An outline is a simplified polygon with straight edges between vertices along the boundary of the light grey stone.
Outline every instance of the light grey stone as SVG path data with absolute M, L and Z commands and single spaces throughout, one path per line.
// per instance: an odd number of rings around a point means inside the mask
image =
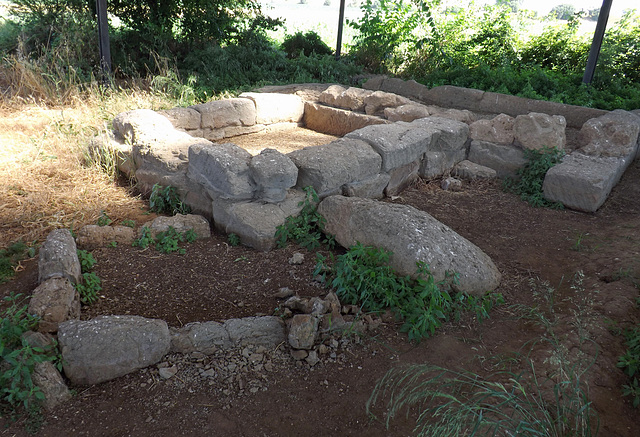
M 429 111 L 433 117 L 437 117 L 444 118 L 464 123 L 469 125 L 476 121 L 476 117 L 471 111 L 451 108 L 446 109 L 434 107 L 429 107 Z
M 201 129 L 219 129 L 231 126 L 252 126 L 256 124 L 256 108 L 254 102 L 245 98 L 229 98 L 231 99 L 218 100 L 192 106 L 190 108 L 195 110 L 201 114 Z
M 451 191 L 455 192 L 463 190 L 462 189 L 462 181 L 453 177 L 449 177 L 444 179 L 443 179 L 441 184 L 441 188 L 446 191 Z
M 276 203 L 284 200 L 288 189 L 296 185 L 298 174 L 298 169 L 289 157 L 274 149 L 264 149 L 259 155 L 253 156 L 250 163 L 251 175 L 257 186 L 257 195 L 261 200 L 272 203 Z
M 568 208 L 588 212 L 595 212 L 605 201 L 612 189 L 619 180 L 633 158 L 595 157 L 582 154 L 577 151 L 564 158 L 562 163 L 555 165 L 547 172 L 543 185 L 544 197 L 551 201 L 560 202 Z
M 483 141 L 472 141 L 470 147 L 468 160 L 472 162 L 495 170 L 498 177 L 515 176 L 518 170 L 526 164 L 527 160 L 524 155 L 524 151 L 514 146 L 500 145 Z
M 211 198 L 221 197 L 225 199 L 244 200 L 253 198 L 255 186 L 251 178 L 249 164 L 252 157 L 247 151 L 231 143 L 208 146 L 195 145 L 189 148 L 188 176 L 192 181 L 202 185 Z
M 61 323 L 58 330 L 58 340 L 61 348 L 64 372 L 71 382 L 76 385 L 92 385 L 119 377 L 136 370 L 157 363 L 170 350 L 170 333 L 165 321 L 135 316 L 101 316 L 88 321 L 71 320 Z
M 323 197 L 331 193 L 339 192 L 344 184 L 369 178 L 374 176 L 380 172 L 382 159 L 378 153 L 365 142 L 360 140 L 343 138 L 328 144 L 303 149 L 291 152 L 287 155 L 298 168 L 298 178 L 296 186 L 300 188 L 312 186 L 318 195 Z
M 372 91 L 354 87 L 346 88 L 339 85 L 332 85 L 326 89 L 323 93 L 321 93 L 318 100 L 327 105 L 343 109 L 360 112 L 364 112 L 365 106 L 364 99 L 373 93 Z
M 406 122 L 410 122 L 417 119 L 428 117 L 431 113 L 425 105 L 414 103 L 407 104 L 392 108 L 385 108 L 384 113 L 385 118 L 392 122 L 402 121 Z
M 409 206 L 375 201 L 366 199 L 331 196 L 321 202 L 318 210 L 326 219 L 326 231 L 336 236 L 336 241 L 344 247 L 349 247 L 357 242 L 391 251 L 390 265 L 401 275 L 416 275 L 417 269 L 416 262 L 420 261 L 428 264 L 436 281 L 445 280 L 447 272 L 459 274 L 459 284 L 451 284 L 457 290 L 478 295 L 494 289 L 499 285 L 501 276 L 493 262 L 481 249 L 426 213 Z
M 177 132 L 169 120 L 165 117 L 154 111 L 147 109 L 139 109 L 121 113 L 116 116 L 112 123 L 117 139 L 127 144 L 148 145 L 157 141 L 162 138 L 175 132 Z
M 543 147 L 556 148 L 563 151 L 566 144 L 566 121 L 564 117 L 559 115 L 549 115 L 541 113 L 532 112 L 526 115 L 519 115 L 515 118 L 514 129 L 515 143 L 527 149 L 542 149 Z
M 39 332 L 48 332 L 55 333 L 58 329 L 59 323 L 69 320 L 79 318 L 80 314 L 80 303 L 78 294 L 75 288 L 67 278 L 56 277 L 52 277 L 43 282 L 34 290 L 28 306 L 28 310 L 29 314 L 39 317 L 38 326 Z
M 581 129 L 580 134 L 580 138 L 584 146 L 580 147 L 581 152 L 587 155 L 594 156 L 625 158 L 636 155 L 638 148 L 638 139 L 640 131 L 640 116 L 623 110 L 616 110 L 597 118 L 588 120 Z
M 131 245 L 135 238 L 135 232 L 133 228 L 125 226 L 109 226 L 85 225 L 77 232 L 76 241 L 77 246 L 85 248 L 92 248 L 103 247 L 113 242 L 118 244 Z
M 297 123 L 303 120 L 304 108 L 304 102 L 299 96 L 291 94 L 269 93 L 261 93 L 246 92 L 239 96 L 250 100 L 255 104 L 256 112 L 256 123 L 266 125 L 283 122 L 293 122 Z
M 268 347 L 275 347 L 286 340 L 284 324 L 279 317 L 271 316 L 264 316 L 262 317 L 247 317 L 239 319 L 229 319 L 224 322 L 224 326 L 228 333 L 232 343 L 243 346 L 248 345 L 252 345 Z
M 71 399 L 72 395 L 59 372 L 51 361 L 35 363 L 33 375 L 32 376 L 33 384 L 41 390 L 44 396 L 44 400 L 43 404 L 46 410 L 50 410 Z
M 322 133 L 339 136 L 343 136 L 348 133 L 369 125 L 384 124 L 389 124 L 387 120 L 377 117 L 358 113 L 347 110 L 325 106 L 311 102 L 305 102 L 304 123 L 307 128 Z
M 395 168 L 389 171 L 390 178 L 384 192 L 387 197 L 395 196 L 406 188 L 418 178 L 418 171 L 420 168 L 420 159 L 400 167 Z
M 155 237 L 158 233 L 167 231 L 171 227 L 175 229 L 177 233 L 184 233 L 190 230 L 193 230 L 199 239 L 208 238 L 211 236 L 210 224 L 205 218 L 199 215 L 189 214 L 177 214 L 174 216 L 169 217 L 165 216 L 160 216 L 151 221 L 144 224 L 143 227 L 149 228 L 152 237 Z
M 57 229 L 50 232 L 41 247 L 39 252 L 38 271 L 38 282 L 41 283 L 50 278 L 59 277 L 66 278 L 73 284 L 79 283 L 81 275 L 81 268 L 77 253 L 77 247 L 73 237 L 68 229 Z
M 171 123 L 176 129 L 182 129 L 188 131 L 200 129 L 201 125 L 201 114 L 193 108 L 176 107 L 171 109 L 161 112 Z
M 295 349 L 300 349 L 309 350 L 313 348 L 318 332 L 319 322 L 318 318 L 309 314 L 298 314 L 291 319 L 289 327 L 288 340 L 291 347 Z
M 499 114 L 499 115 L 490 120 L 486 119 L 476 121 L 469 126 L 469 137 L 474 140 L 490 142 L 496 144 L 512 144 L 515 138 L 514 131 L 515 118 L 505 114 Z
M 493 179 L 497 177 L 497 173 L 494 169 L 477 164 L 468 160 L 464 160 L 459 163 L 453 168 L 452 175 L 459 178 L 468 180 L 483 179 Z
M 400 106 L 412 103 L 410 99 L 395 94 L 382 91 L 375 91 L 364 99 L 365 109 L 365 113 L 368 115 L 383 115 L 385 108 Z
M 431 146 L 435 140 L 434 132 L 424 129 L 418 129 L 407 124 L 398 123 L 380 126 L 369 126 L 358 130 L 346 135 L 346 138 L 356 139 L 367 142 L 382 158 L 382 171 L 387 172 L 393 169 L 404 166 L 422 158 L 424 154 Z
M 171 352 L 184 353 L 200 352 L 208 355 L 212 354 L 219 349 L 228 349 L 234 345 L 230 338 L 229 334 L 222 323 L 211 321 L 202 323 L 198 322 L 190 323 L 179 329 L 171 328 Z
M 388 173 L 380 173 L 374 177 L 346 184 L 342 187 L 342 195 L 350 197 L 358 197 L 376 199 L 380 199 L 384 197 L 384 190 L 389 184 L 391 177 Z

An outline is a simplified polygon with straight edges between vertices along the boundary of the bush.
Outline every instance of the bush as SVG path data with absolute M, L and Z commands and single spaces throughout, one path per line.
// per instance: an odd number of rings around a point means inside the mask
M 310 31 L 303 34 L 301 30 L 293 35 L 286 35 L 281 46 L 286 53 L 288 58 L 298 58 L 301 53 L 308 57 L 314 54 L 322 56 L 325 55 L 330 55 L 334 52 L 320 39 L 320 37 L 316 32 Z
M 149 200 L 149 209 L 153 212 L 160 214 L 164 213 L 172 216 L 178 214 L 187 214 L 191 212 L 190 207 L 182 202 L 176 188 L 171 186 L 163 187 L 156 183 L 153 187 Z

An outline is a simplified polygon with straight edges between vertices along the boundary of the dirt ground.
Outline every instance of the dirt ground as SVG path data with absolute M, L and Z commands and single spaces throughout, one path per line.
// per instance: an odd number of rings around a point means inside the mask
M 615 364 L 625 348 L 619 331 L 638 323 L 640 314 L 636 303 L 640 270 L 640 161 L 634 163 L 603 207 L 595 214 L 532 208 L 517 197 L 503 192 L 498 182 L 465 182 L 461 192 L 442 191 L 438 181 L 417 183 L 392 201 L 424 210 L 481 248 L 493 259 L 504 277 L 498 290 L 506 302 L 491 311 L 489 319 L 479 323 L 472 314 L 445 325 L 436 335 L 417 344 L 410 343 L 394 323 L 384 323 L 376 332 L 327 340 L 328 352 L 315 367 L 291 358 L 285 344 L 264 353 L 269 363 L 238 372 L 232 369 L 255 351 L 237 350 L 208 357 L 170 356 L 163 365 L 177 365 L 177 376 L 164 380 L 158 377 L 157 365 L 112 381 L 89 387 L 76 387 L 72 400 L 45 414 L 45 422 L 38 436 L 348 436 L 410 436 L 418 410 L 399 415 L 386 429 L 382 404 L 375 410 L 376 418 L 366 415 L 365 404 L 378 380 L 392 367 L 409 363 L 429 363 L 488 376 L 499 370 L 507 357 L 531 357 L 539 377 L 554 375 L 553 351 L 534 340 L 550 333 L 526 317 L 522 308 L 540 307 L 554 323 L 551 329 L 569 358 L 584 364 L 588 394 L 599 417 L 601 436 L 637 436 L 640 431 L 640 414 L 620 392 L 627 378 Z M 301 296 L 324 296 L 328 291 L 312 279 L 316 255 L 293 245 L 266 253 L 228 245 L 226 236 L 215 233 L 212 238 L 185 246 L 186 254 L 165 255 L 153 250 L 122 246 L 96 249 L 93 253 L 98 262 L 94 270 L 104 283 L 100 302 L 83 310 L 83 319 L 100 314 L 132 314 L 163 319 L 176 328 L 192 321 L 207 321 L 274 313 L 282 301 L 273 295 L 285 286 Z M 0 286 L 0 295 L 34 290 L 37 278 L 37 259 L 27 261 L 15 279 Z M 536 292 L 546 282 L 554 289 L 552 312 Z M 22 422 L 0 429 L 2 436 L 26 436 Z M 585 275 L 582 287 L 571 288 L 571 280 L 579 270 Z M 298 266 L 288 263 L 294 252 L 304 252 L 304 262 Z M 133 217 L 140 225 L 148 216 Z M 214 377 L 201 376 L 209 369 Z

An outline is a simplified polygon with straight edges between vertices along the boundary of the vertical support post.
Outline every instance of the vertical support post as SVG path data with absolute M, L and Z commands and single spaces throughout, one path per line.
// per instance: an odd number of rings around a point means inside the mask
M 111 72 L 112 70 L 110 50 L 110 45 L 108 29 L 107 8 L 107 0 L 96 0 L 96 10 L 98 25 L 99 46 L 100 58 L 100 65 L 103 75 L 103 83 L 106 85 L 110 83 Z
M 608 20 L 612 3 L 613 0 L 603 0 L 602 8 L 601 7 L 595 31 L 586 66 L 582 82 L 589 85 L 592 81 L 594 76 L 595 70 Z
M 342 36 L 343 32 L 344 20 L 345 6 L 346 0 L 340 0 L 340 6 L 339 17 L 338 30 L 336 48 L 336 55 L 335 53 L 336 60 L 340 60 L 342 41 Z

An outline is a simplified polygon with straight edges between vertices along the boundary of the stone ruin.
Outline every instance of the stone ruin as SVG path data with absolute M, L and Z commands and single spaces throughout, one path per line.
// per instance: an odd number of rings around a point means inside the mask
M 458 290 L 478 295 L 498 287 L 501 275 L 489 257 L 476 246 L 424 212 L 405 206 L 375 200 L 396 195 L 417 178 L 443 178 L 443 187 L 455 187 L 458 180 L 511 176 L 525 163 L 524 150 L 554 147 L 568 151 L 563 161 L 548 172 L 544 182 L 545 197 L 586 213 L 598 210 L 631 162 L 639 156 L 640 111 L 604 111 L 446 86 L 428 89 L 412 81 L 377 77 L 364 84 L 364 89 L 314 84 L 264 88 L 261 93 L 246 93 L 234 98 L 160 112 L 138 110 L 119 114 L 113 121 L 113 132 L 92 142 L 92 153 L 115 153 L 120 171 L 136 180 L 142 192 L 149 192 L 154 184 L 176 187 L 197 215 L 161 217 L 148 224 L 155 233 L 172 226 L 179 230 L 193 229 L 201 239 L 210 236 L 210 221 L 221 231 L 239 235 L 243 243 L 260 250 L 272 249 L 276 227 L 300 210 L 299 202 L 304 199 L 303 187 L 312 186 L 322 199 L 319 208 L 337 242 L 347 248 L 357 241 L 393 251 L 391 263 L 401 274 L 414 274 L 417 259 L 429 264 L 437 281 L 453 270 L 460 275 Z M 168 328 L 166 322 L 134 316 L 105 316 L 87 321 L 78 321 L 80 303 L 73 285 L 79 280 L 80 270 L 75 241 L 67 230 L 52 231 L 40 251 L 38 288 L 34 291 L 28 311 L 40 317 L 39 332 L 27 334 L 29 343 L 42 346 L 51 340 L 45 334 L 57 334 L 64 362 L 65 375 L 75 384 L 95 384 L 159 362 L 169 352 L 210 354 L 217 349 L 249 344 L 272 347 L 287 339 L 296 360 L 303 356 L 311 366 L 317 362 L 316 340 L 325 320 L 342 320 L 345 310 L 332 292 L 325 299 L 291 296 L 285 305 L 292 315 L 286 327 L 278 317 L 257 317 L 191 324 L 179 329 Z M 342 137 L 329 143 L 284 154 L 269 148 L 254 156 L 231 142 L 216 145 L 212 141 L 269 129 L 285 129 L 300 126 Z M 84 247 L 116 241 L 126 244 L 136 238 L 131 228 L 87 226 L 78 232 L 77 244 Z M 51 363 L 40 363 L 33 379 L 45 392 L 49 407 L 70 397 L 66 385 Z

